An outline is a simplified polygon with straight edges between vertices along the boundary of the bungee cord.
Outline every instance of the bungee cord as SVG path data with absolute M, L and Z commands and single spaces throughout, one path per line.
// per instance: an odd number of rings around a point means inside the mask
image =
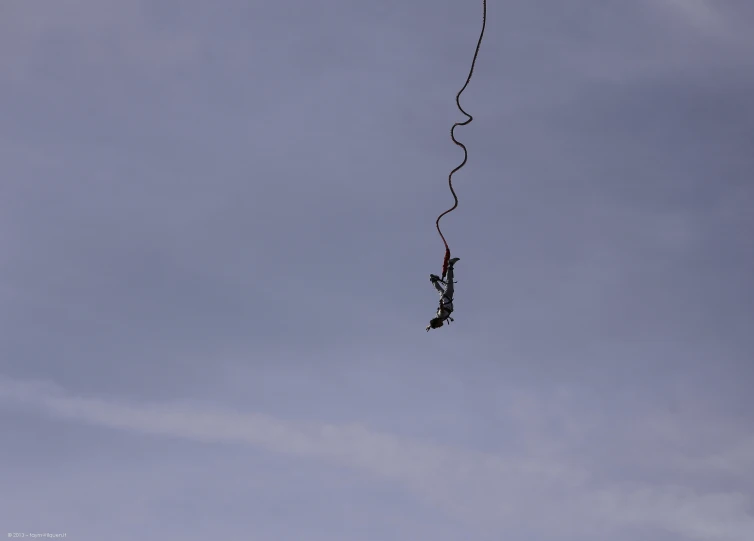
M 458 108 L 468 119 L 464 121 L 455 123 L 452 127 L 450 131 L 451 138 L 454 143 L 462 148 L 464 153 L 463 161 L 450 172 L 448 179 L 449 187 L 454 199 L 453 206 L 439 215 L 436 221 L 436 228 L 445 246 L 445 253 L 442 270 L 442 279 L 446 277 L 448 265 L 450 257 L 450 249 L 440 227 L 440 221 L 442 217 L 456 209 L 458 205 L 458 198 L 453 186 L 452 179 L 453 175 L 467 163 L 468 153 L 465 145 L 456 139 L 454 133 L 455 128 L 459 126 L 464 126 L 470 123 L 474 118 L 464 110 L 460 103 L 460 96 L 468 85 L 471 79 L 479 52 L 484 34 L 486 23 L 486 0 L 483 0 L 483 6 L 482 27 L 476 47 L 468 76 L 465 83 L 456 96 L 456 103 Z

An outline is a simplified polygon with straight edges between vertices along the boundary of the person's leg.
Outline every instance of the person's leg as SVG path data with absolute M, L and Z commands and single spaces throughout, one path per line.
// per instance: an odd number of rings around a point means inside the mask
M 440 282 L 439 283 L 439 277 L 435 277 L 438 278 L 437 280 L 432 280 L 433 285 L 441 296 L 445 293 L 445 289 L 442 286 Z M 436 275 L 432 275 L 430 276 L 434 276 Z
M 452 263 L 448 268 L 447 277 L 447 285 L 445 289 L 445 295 L 452 301 L 453 296 L 454 292 L 454 268 Z

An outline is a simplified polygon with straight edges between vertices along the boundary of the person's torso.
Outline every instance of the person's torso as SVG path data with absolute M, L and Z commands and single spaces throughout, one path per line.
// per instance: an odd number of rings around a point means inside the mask
M 441 300 L 440 307 L 438 308 L 437 315 L 439 317 L 444 318 L 448 317 L 453 310 L 453 300 L 446 296 L 443 296 Z

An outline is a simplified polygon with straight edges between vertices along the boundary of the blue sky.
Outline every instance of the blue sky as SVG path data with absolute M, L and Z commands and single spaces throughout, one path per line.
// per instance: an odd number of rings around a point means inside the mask
M 458 262 L 454 325 L 425 334 L 438 300 L 427 275 L 439 272 L 444 251 L 433 220 L 452 203 L 446 175 L 463 157 L 448 131 L 462 117 L 453 100 L 465 79 L 481 23 L 481 2 L 418 1 L 322 2 L 7 0 L 0 6 L 0 290 L 0 523 L 8 532 L 63 533 L 73 540 L 202 539 L 294 540 L 749 541 L 754 537 L 754 252 L 750 239 L 754 231 L 754 9 L 743 2 L 691 0 L 492 2 L 476 72 L 461 101 L 475 120 L 455 133 L 469 147 L 469 163 L 454 177 L 461 205 L 442 224 Z

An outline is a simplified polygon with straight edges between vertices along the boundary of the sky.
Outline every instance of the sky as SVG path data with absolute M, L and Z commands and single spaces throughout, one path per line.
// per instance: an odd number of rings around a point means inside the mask
M 457 262 L 454 324 L 425 333 L 439 299 L 427 278 L 440 271 L 444 249 L 433 223 L 452 204 L 446 176 L 464 157 L 448 136 L 452 123 L 465 120 L 453 101 L 466 78 L 481 24 L 482 2 L 441 0 L 278 2 L 228 0 L 5 0 L 0 3 L 0 482 L 0 529 L 9 533 L 64 534 L 69 540 L 432 541 L 751 541 L 754 537 L 754 151 L 754 5 L 740 0 L 489 1 L 487 27 L 473 79 L 460 100 L 475 120 L 455 132 L 468 148 L 468 163 L 453 179 L 461 203 L 441 224 Z

